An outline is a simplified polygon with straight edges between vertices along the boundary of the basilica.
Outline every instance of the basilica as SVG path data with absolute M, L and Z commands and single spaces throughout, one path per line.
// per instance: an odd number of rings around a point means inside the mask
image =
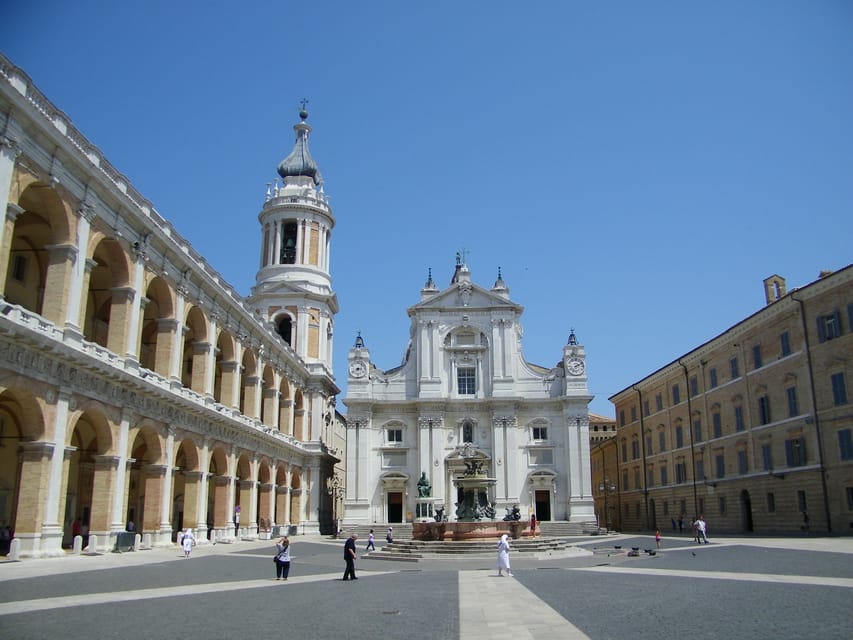
M 410 337 L 401 366 L 383 370 L 370 359 L 369 341 L 360 336 L 348 352 L 346 523 L 353 526 L 384 522 L 423 522 L 436 519 L 469 521 L 515 513 L 526 519 L 534 515 L 540 522 L 563 521 L 580 524 L 595 521 L 589 465 L 589 401 L 585 351 L 573 332 L 551 368 L 526 362 L 522 352 L 522 306 L 510 299 L 508 287 L 499 271 L 491 288 L 476 284 L 463 257 L 458 255 L 449 285 L 441 290 L 430 275 L 420 292 L 420 300 L 409 308 Z M 462 485 L 472 469 L 484 477 L 484 491 L 472 503 L 464 501 Z

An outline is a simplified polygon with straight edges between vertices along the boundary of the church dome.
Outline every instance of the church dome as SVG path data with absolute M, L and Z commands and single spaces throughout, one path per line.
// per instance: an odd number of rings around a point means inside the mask
M 279 165 L 277 172 L 286 182 L 288 177 L 304 176 L 312 178 L 315 185 L 320 185 L 323 181 L 317 164 L 311 156 L 308 145 L 308 138 L 312 128 L 305 121 L 309 115 L 304 106 L 299 113 L 301 121 L 293 127 L 296 134 L 296 139 L 293 150 Z

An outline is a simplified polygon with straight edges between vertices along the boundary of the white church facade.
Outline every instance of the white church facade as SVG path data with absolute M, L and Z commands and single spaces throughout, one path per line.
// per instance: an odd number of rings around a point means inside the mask
M 544 367 L 527 362 L 522 354 L 522 306 L 510 300 L 509 291 L 500 274 L 491 289 L 474 284 L 468 266 L 458 257 L 450 286 L 440 291 L 430 275 L 418 303 L 408 309 L 411 325 L 409 343 L 401 366 L 384 371 L 370 360 L 369 345 L 359 336 L 348 355 L 347 420 L 346 525 L 425 521 L 441 517 L 448 520 L 500 519 L 517 504 L 522 519 L 535 514 L 539 521 L 593 522 L 594 516 L 589 460 L 589 401 L 585 350 L 572 333 L 555 367 Z M 474 513 L 462 501 L 461 479 L 472 466 L 491 479 Z

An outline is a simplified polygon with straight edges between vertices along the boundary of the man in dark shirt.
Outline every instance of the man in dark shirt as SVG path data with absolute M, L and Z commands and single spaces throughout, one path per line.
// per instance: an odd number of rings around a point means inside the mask
M 357 580 L 355 573 L 356 545 L 356 542 L 358 538 L 357 534 L 353 533 L 346 541 L 344 547 L 344 556 L 346 563 L 346 569 L 343 576 L 343 580 L 345 581 L 350 579 Z

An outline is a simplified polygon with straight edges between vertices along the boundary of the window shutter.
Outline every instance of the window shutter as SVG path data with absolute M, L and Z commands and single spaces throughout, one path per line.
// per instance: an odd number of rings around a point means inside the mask
M 825 320 L 824 316 L 818 316 L 817 321 L 817 327 L 818 339 L 820 343 L 825 342 L 826 340 L 826 327 Z

